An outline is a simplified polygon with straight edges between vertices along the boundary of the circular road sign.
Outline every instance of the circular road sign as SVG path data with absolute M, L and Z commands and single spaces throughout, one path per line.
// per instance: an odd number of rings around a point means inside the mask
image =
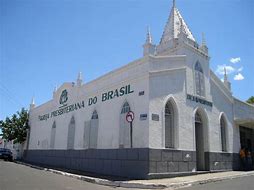
M 134 120 L 134 112 L 130 111 L 129 111 L 126 116 L 126 121 L 130 123 Z

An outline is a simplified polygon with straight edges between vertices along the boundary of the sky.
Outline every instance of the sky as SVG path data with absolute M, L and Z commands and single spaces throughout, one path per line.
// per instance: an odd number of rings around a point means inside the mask
M 130 62 L 142 57 L 142 46 L 145 41 L 147 26 L 150 26 L 154 44 L 158 44 L 172 6 L 172 0 L 49 0 L 0 0 L 0 120 L 4 119 L 24 107 L 28 108 L 33 96 L 37 106 L 51 99 L 54 87 L 66 82 L 76 81 L 78 73 L 82 71 L 84 83 L 90 81 L 110 71 L 120 67 Z M 201 42 L 202 32 L 204 33 L 210 56 L 210 66 L 219 78 L 223 79 L 223 70 L 226 66 L 229 80 L 232 84 L 232 91 L 234 96 L 244 101 L 254 94 L 254 0 L 176 0 L 176 5 L 197 41 Z

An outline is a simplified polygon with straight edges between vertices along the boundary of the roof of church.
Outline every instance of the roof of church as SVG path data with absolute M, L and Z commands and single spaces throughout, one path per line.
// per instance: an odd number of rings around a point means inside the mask
M 192 34 L 190 30 L 184 20 L 179 11 L 176 7 L 175 5 L 175 1 L 173 1 L 173 6 L 170 13 L 168 20 L 164 29 L 164 30 L 160 43 L 164 43 L 172 39 L 173 38 L 177 38 L 181 30 L 188 36 L 186 37 L 192 40 L 195 41 L 195 39 Z

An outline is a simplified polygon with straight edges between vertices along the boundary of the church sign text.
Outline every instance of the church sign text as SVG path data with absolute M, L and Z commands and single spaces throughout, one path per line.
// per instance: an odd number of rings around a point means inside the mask
M 59 102 L 62 105 L 58 108 L 60 109 L 55 110 L 50 113 L 47 113 L 43 115 L 39 115 L 38 118 L 41 121 L 49 119 L 53 117 L 57 117 L 57 116 L 77 110 L 85 108 L 85 101 L 83 100 L 79 102 L 73 103 L 75 104 L 67 105 L 66 103 L 68 99 L 68 94 L 67 90 L 63 90 L 60 97 Z M 130 85 L 127 85 L 120 88 L 102 93 L 100 98 L 101 102 L 103 102 L 119 97 L 129 94 L 133 93 L 135 91 L 133 90 L 132 90 Z M 87 102 L 87 106 L 95 105 L 97 103 L 98 99 L 97 95 L 93 97 L 89 98 Z
M 187 99 L 192 101 L 206 105 L 212 107 L 213 105 L 213 103 L 203 99 L 196 96 L 195 96 L 188 94 L 187 95 Z

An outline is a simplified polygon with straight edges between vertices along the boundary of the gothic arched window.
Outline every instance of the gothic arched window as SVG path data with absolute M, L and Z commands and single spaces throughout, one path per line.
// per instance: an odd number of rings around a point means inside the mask
M 198 61 L 195 65 L 195 80 L 196 94 L 200 96 L 204 96 L 203 97 L 205 96 L 205 91 L 204 76 L 203 70 L 200 63 Z
M 95 110 L 92 115 L 91 119 L 98 119 L 98 114 L 96 110 Z
M 174 114 L 174 110 L 172 105 L 170 101 L 168 101 L 165 107 L 165 147 L 168 148 L 174 148 L 175 135 L 175 127 Z
M 221 141 L 222 151 L 226 151 L 226 121 L 223 115 L 220 120 L 220 124 L 221 134 Z
M 75 133 L 75 120 L 73 115 L 72 117 L 68 127 L 68 131 L 67 142 L 67 149 L 74 149 Z
M 130 111 L 130 107 L 128 102 L 125 102 L 122 108 L 121 113 L 122 114 L 126 113 Z
M 199 113 L 197 112 L 195 115 L 195 123 L 202 123 L 202 119 Z
M 126 120 L 126 114 L 131 110 L 130 107 L 129 103 L 126 101 L 123 105 L 121 111 L 120 117 L 120 121 L 119 138 L 119 147 L 122 148 L 130 148 L 130 135 L 129 124 Z
M 50 144 L 50 148 L 53 149 L 54 149 L 55 145 L 55 141 L 56 131 L 56 122 L 54 121 L 51 129 L 51 133 Z
M 98 132 L 99 125 L 98 114 L 96 110 L 94 110 L 92 114 L 91 120 L 90 123 L 90 127 L 89 142 L 89 148 L 97 148 Z

